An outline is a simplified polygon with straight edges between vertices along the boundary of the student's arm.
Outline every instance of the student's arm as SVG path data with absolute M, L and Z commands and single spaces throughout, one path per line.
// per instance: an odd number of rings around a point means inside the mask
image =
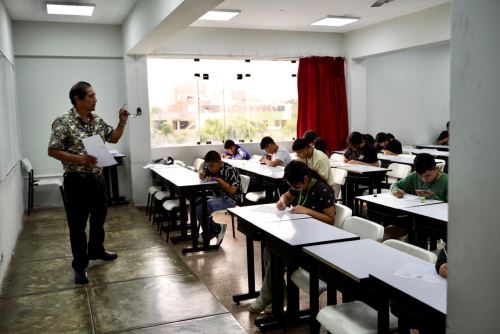
M 411 181 L 412 178 L 411 173 L 410 175 L 403 179 L 402 179 L 391 185 L 390 190 L 393 195 L 399 198 L 403 197 L 406 192 L 412 192 Z
M 436 141 L 436 144 L 439 145 L 447 145 L 449 140 L 449 133 L 447 131 L 443 131 L 438 137 Z
M 306 214 L 314 218 L 330 225 L 334 225 L 335 223 L 335 211 L 334 206 L 333 206 L 326 208 L 321 212 L 316 211 L 312 209 L 304 207 L 299 205 L 292 208 L 292 212 L 294 213 L 301 214 Z
M 282 160 L 276 159 L 274 160 L 268 160 L 266 161 L 266 165 L 273 167 L 284 165 L 284 162 Z
M 238 188 L 238 187 L 227 182 L 222 178 L 218 177 L 216 180 L 226 193 L 233 195 L 235 194 Z
M 438 257 L 435 266 L 436 270 L 438 274 L 445 278 L 447 278 L 448 273 L 447 258 L 446 254 L 444 251 L 444 249 L 443 249 L 439 252 Z

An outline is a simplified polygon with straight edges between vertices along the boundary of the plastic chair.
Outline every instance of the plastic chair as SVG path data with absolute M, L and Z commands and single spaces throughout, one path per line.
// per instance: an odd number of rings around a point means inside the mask
M 152 209 L 154 196 L 157 192 L 161 190 L 161 187 L 159 186 L 150 186 L 148 190 L 148 195 L 146 209 L 146 216 L 150 217 L 150 213 Z
M 332 168 L 333 178 L 334 184 L 333 188 L 336 201 L 339 201 L 341 198 L 341 188 L 345 183 L 348 173 L 346 170 L 337 168 Z
M 400 179 L 402 179 L 408 176 L 411 172 L 411 166 L 409 165 L 397 163 L 391 163 L 388 167 L 389 171 L 387 172 L 386 181 L 387 184 L 391 184 L 396 182 Z
M 59 187 L 60 192 L 63 203 L 64 208 L 66 209 L 66 199 L 62 180 L 58 178 L 46 178 L 39 180 L 34 179 L 34 170 L 32 165 L 29 159 L 24 158 L 20 161 L 24 169 L 28 174 L 28 194 L 27 213 L 29 216 L 33 209 L 34 203 L 34 186 L 42 186 L 55 185 Z
M 335 213 L 336 211 L 335 227 L 339 228 L 343 228 L 344 222 L 349 218 L 352 216 L 352 210 L 348 207 L 344 205 L 337 203 L 335 203 Z
M 354 216 L 347 219 L 343 225 L 343 230 L 350 232 L 357 235 L 362 239 L 370 239 L 374 240 L 378 242 L 382 241 L 384 234 L 384 227 L 381 225 L 360 217 Z
M 411 244 L 394 239 L 390 239 L 383 242 L 386 245 L 399 250 L 408 254 L 412 255 L 421 259 L 428 262 L 435 263 L 437 259 L 437 255 L 432 252 Z
M 444 172 L 446 164 L 446 161 L 442 159 L 435 159 L 436 164 L 436 168 L 437 166 L 441 172 Z
M 309 272 L 308 272 L 302 268 L 300 268 L 292 272 L 291 279 L 298 288 L 310 294 L 309 284 L 310 278 Z M 335 225 L 336 227 L 341 228 L 346 220 L 352 215 L 352 210 L 346 206 L 339 204 L 335 203 L 335 210 L 336 214 Z M 323 281 L 319 279 L 319 296 L 327 289 L 327 284 Z
M 341 154 L 337 153 L 333 153 L 330 158 L 331 161 L 338 162 L 343 162 L 344 160 L 344 156 Z

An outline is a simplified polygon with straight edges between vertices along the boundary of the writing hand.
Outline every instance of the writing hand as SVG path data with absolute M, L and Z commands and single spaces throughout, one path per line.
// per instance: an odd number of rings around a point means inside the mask
M 395 190 L 397 191 L 393 191 L 392 193 L 395 197 L 400 198 L 402 198 L 404 196 L 405 192 L 402 190 Z
M 280 210 L 285 210 L 286 206 L 286 203 L 280 198 L 276 204 L 276 207 Z
M 199 174 L 199 178 L 202 180 L 204 180 L 206 177 L 205 173 L 202 171 L 200 171 Z
M 91 155 L 85 154 L 81 156 L 80 157 L 80 164 L 82 165 L 91 166 L 96 164 L 97 162 L 97 158 Z

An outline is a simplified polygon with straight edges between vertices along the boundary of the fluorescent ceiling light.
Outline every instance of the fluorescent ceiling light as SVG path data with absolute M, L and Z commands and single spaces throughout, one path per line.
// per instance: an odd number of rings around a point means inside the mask
M 311 25 L 324 26 L 331 26 L 338 27 L 343 26 L 357 21 L 361 18 L 352 17 L 332 16 L 328 15 L 328 16 L 315 22 L 311 23 Z
M 240 14 L 242 12 L 239 10 L 211 10 L 213 11 L 209 11 L 201 17 L 200 16 L 199 20 L 208 20 L 223 21 L 227 21 Z
M 61 15 L 67 15 L 88 16 L 92 16 L 93 12 L 95 8 L 95 4 L 89 4 L 67 3 L 46 3 L 47 11 L 48 14 Z

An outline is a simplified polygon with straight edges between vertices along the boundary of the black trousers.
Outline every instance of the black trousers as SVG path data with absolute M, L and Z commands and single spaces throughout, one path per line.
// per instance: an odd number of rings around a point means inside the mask
M 104 224 L 107 213 L 107 186 L 104 178 L 102 174 L 97 176 L 89 173 L 80 173 L 72 172 L 64 174 L 64 185 L 67 201 L 67 207 L 66 207 L 71 246 L 73 257 L 72 266 L 74 270 L 83 270 L 87 268 L 89 261 L 89 257 L 99 257 L 105 250 L 103 245 L 105 237 Z M 87 221 L 90 223 L 88 243 L 86 232 Z

